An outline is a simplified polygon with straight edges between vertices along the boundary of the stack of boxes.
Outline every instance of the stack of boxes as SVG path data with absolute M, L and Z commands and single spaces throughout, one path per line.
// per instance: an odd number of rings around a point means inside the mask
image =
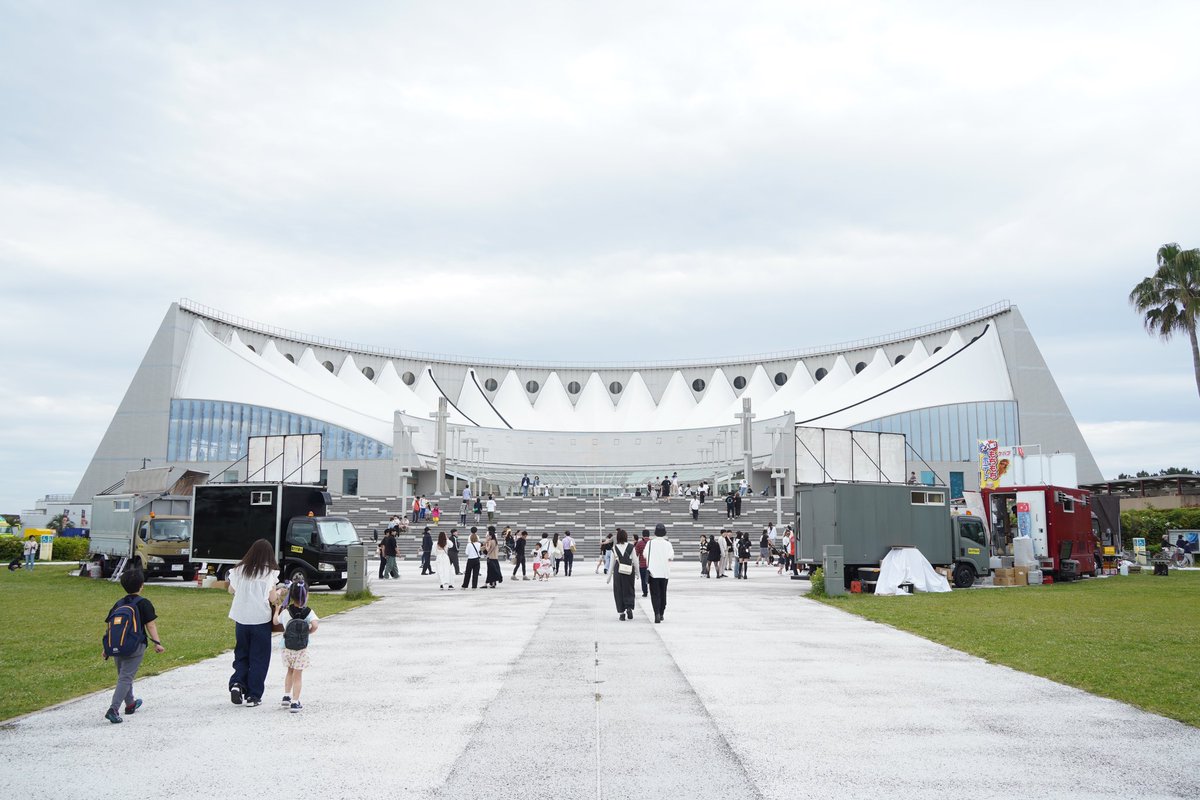
M 1042 574 L 1039 570 L 1025 566 L 998 568 L 993 571 L 993 586 L 1013 586 L 1042 585 Z

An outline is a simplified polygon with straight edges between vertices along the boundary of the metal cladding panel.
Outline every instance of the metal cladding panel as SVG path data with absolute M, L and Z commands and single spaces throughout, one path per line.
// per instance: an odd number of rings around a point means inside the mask
M 827 429 L 825 433 L 825 471 L 828 475 L 827 480 L 842 481 L 848 481 L 855 480 L 852 461 L 852 443 L 851 432 L 847 430 Z
M 796 483 L 824 483 L 827 479 L 822 466 L 825 448 L 824 439 L 825 429 L 805 427 L 797 427 L 795 434 L 797 440 L 796 455 Z

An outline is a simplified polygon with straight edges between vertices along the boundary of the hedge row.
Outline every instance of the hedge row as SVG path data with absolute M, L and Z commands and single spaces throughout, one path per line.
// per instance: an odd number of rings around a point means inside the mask
M 1187 529 L 1196 530 L 1200 529 L 1200 508 L 1181 508 L 1177 509 L 1149 509 L 1125 511 L 1120 514 L 1125 548 L 1132 548 L 1132 539 L 1136 537 L 1145 538 L 1148 545 L 1160 545 L 1162 534 L 1171 529 Z
M 79 561 L 85 558 L 89 551 L 90 539 L 68 537 L 64 538 L 56 537 L 53 548 L 53 559 L 57 561 Z M 23 552 L 24 540 L 10 535 L 0 536 L 0 563 L 7 563 L 18 558 L 23 558 Z

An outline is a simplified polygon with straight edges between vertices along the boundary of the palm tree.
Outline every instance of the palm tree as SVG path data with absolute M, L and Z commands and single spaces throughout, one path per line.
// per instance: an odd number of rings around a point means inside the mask
M 1143 321 L 1147 331 L 1168 340 L 1177 333 L 1186 333 L 1190 341 L 1198 393 L 1200 393 L 1200 347 L 1197 340 L 1197 325 L 1200 320 L 1200 249 L 1182 250 L 1177 243 L 1168 243 L 1159 248 L 1157 255 L 1158 268 L 1152 276 L 1145 278 L 1136 285 L 1129 295 L 1130 302 L 1144 317 Z

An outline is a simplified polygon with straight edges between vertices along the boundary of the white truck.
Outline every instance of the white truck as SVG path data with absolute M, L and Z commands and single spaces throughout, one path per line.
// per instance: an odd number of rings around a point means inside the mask
M 110 576 L 119 568 L 137 567 L 148 577 L 179 577 L 185 580 L 194 580 L 197 566 L 191 559 L 192 487 L 207 480 L 208 473 L 170 467 L 130 471 L 118 489 L 94 497 L 89 562 L 100 564 L 102 576 Z

